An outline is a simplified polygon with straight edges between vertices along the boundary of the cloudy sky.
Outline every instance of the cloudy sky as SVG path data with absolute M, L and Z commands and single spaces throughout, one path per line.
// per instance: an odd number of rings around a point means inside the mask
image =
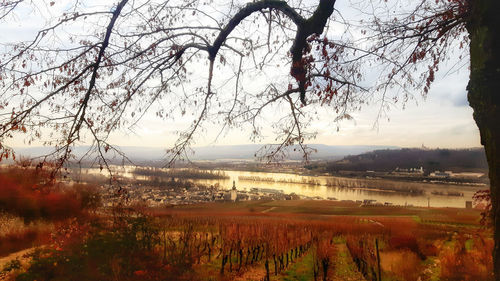
M 479 133 L 472 117 L 472 111 L 467 102 L 465 89 L 468 81 L 468 71 L 466 65 L 447 73 L 450 67 L 442 67 L 428 95 L 424 98 L 417 90 L 414 94 L 414 98 L 404 105 L 398 104 L 391 108 L 387 115 L 377 120 L 378 107 L 376 103 L 365 107 L 360 111 L 352 113 L 354 120 L 344 121 L 338 124 L 332 121 L 336 116 L 323 109 L 318 110 L 318 120 L 310 125 L 312 131 L 318 131 L 317 137 L 308 142 L 332 145 L 391 145 L 405 147 L 419 147 L 423 145 L 433 148 L 440 147 L 459 148 L 480 146 Z M 114 133 L 111 137 L 110 142 L 122 146 L 142 146 L 169 147 L 174 143 L 177 137 L 176 132 L 188 127 L 191 121 L 179 118 L 174 121 L 159 120 L 148 115 L 132 130 L 122 131 Z M 196 146 L 211 145 L 250 144 L 248 128 L 236 128 L 219 135 L 220 126 L 208 124 L 196 139 Z M 35 30 L 34 23 L 27 25 L 25 32 L 19 33 L 20 22 L 0 26 L 0 42 L 19 36 L 20 40 L 30 36 L 29 29 Z M 256 142 L 260 143 L 274 143 L 275 136 L 270 128 L 264 126 L 262 138 Z M 350 11 L 346 5 L 347 1 L 338 1 L 336 8 L 342 12 L 344 16 L 356 16 L 354 11 Z M 14 139 L 11 144 L 15 146 L 26 146 L 21 139 Z M 264 116 L 264 118 L 274 118 L 272 113 Z M 449 65 L 453 65 L 457 62 L 452 58 Z M 331 28 L 329 32 L 335 32 L 335 28 Z
M 445 77 L 439 76 L 425 99 L 419 93 L 415 93 L 415 99 L 408 102 L 404 109 L 399 105 L 395 106 L 388 112 L 388 116 L 379 120 L 378 127 L 374 126 L 377 120 L 378 107 L 373 105 L 353 114 L 354 120 L 340 122 L 338 131 L 336 123 L 328 122 L 333 118 L 323 111 L 324 117 L 312 126 L 318 131 L 317 138 L 308 142 L 335 145 L 392 145 L 404 147 L 420 147 L 424 145 L 428 147 L 453 148 L 476 147 L 480 146 L 479 132 L 472 116 L 472 110 L 468 104 L 465 90 L 468 79 L 468 74 L 466 68 L 457 73 L 449 74 Z M 168 123 L 151 118 L 144 120 L 134 133 L 116 134 L 112 141 L 118 145 L 161 146 L 167 145 L 175 140 L 174 132 L 188 125 L 182 122 Z M 243 130 L 234 129 L 228 133 L 217 138 L 218 131 L 215 127 L 204 130 L 203 136 L 198 139 L 196 145 L 215 145 L 245 144 L 249 143 L 248 134 Z M 262 143 L 272 142 L 274 136 L 271 131 L 268 131 Z
M 339 124 L 331 121 L 335 119 L 335 114 L 330 114 L 327 109 L 318 111 L 319 120 L 311 124 L 311 129 L 318 132 L 317 137 L 308 142 L 335 145 L 392 145 L 404 147 L 419 147 L 424 146 L 434 148 L 453 148 L 476 147 L 480 146 L 479 132 L 472 116 L 472 110 L 468 104 L 466 90 L 469 75 L 467 59 L 458 59 L 458 54 L 452 54 L 450 60 L 446 63 L 442 64 L 430 91 L 425 98 L 417 89 L 413 93 L 413 98 L 404 105 L 400 103 L 393 106 L 385 117 L 377 119 L 379 108 L 376 103 L 352 114 L 353 120 L 343 121 Z M 114 142 L 121 145 L 132 145 L 167 146 L 175 141 L 175 131 L 186 127 L 190 123 L 177 120 L 174 124 L 149 118 L 136 128 L 134 133 L 115 135 Z M 198 138 L 196 145 L 216 145 L 245 144 L 249 143 L 249 137 L 248 128 L 234 129 L 219 136 L 218 126 L 208 126 Z M 336 8 L 346 18 L 361 18 L 365 17 L 357 10 L 352 8 L 352 1 L 337 1 Z M 273 143 L 275 136 L 270 128 L 266 128 L 260 143 Z M 335 36 L 342 33 L 342 26 L 333 23 L 329 30 L 330 36 Z M 367 72 L 368 76 L 377 74 Z M 271 113 L 267 118 L 274 118 Z

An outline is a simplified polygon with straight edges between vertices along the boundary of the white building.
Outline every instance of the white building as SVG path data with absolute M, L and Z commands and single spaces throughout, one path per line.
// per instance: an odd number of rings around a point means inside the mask
M 230 193 L 230 200 L 234 202 L 237 200 L 237 192 L 235 184 L 235 181 L 233 181 L 233 185 L 231 190 Z

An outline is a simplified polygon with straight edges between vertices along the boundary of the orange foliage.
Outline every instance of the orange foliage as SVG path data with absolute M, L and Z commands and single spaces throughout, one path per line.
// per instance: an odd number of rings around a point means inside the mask
M 403 251 L 399 253 L 399 258 L 393 261 L 391 265 L 391 273 L 399 277 L 398 280 L 414 281 L 421 280 L 420 274 L 421 274 L 423 267 L 420 259 L 415 253 L 408 251 Z
M 9 168 L 0 172 L 0 209 L 13 214 L 20 216 L 27 222 L 40 218 L 54 220 L 58 220 L 79 215 L 82 211 L 82 207 L 88 207 L 89 203 L 88 195 L 84 188 L 80 186 L 65 189 L 51 181 L 48 176 L 38 169 L 24 168 Z
M 413 235 L 408 234 L 406 235 L 401 235 L 393 236 L 389 238 L 389 246 L 395 249 L 403 249 L 408 250 L 418 255 L 421 259 L 426 259 L 425 255 L 421 252 L 417 238 Z
M 20 232 L 8 233 L 0 238 L 0 256 L 3 256 L 13 252 L 32 247 L 35 244 L 39 244 L 47 242 L 49 239 L 49 232 L 43 232 L 34 229 L 30 229 Z
M 492 251 L 493 247 L 493 241 L 490 239 L 486 239 L 482 236 L 476 237 L 472 240 L 472 249 L 467 249 L 466 244 L 467 238 L 463 235 L 459 235 L 453 248 L 444 250 L 440 256 L 441 266 L 441 280 L 462 280 L 466 281 L 481 280 L 494 280 L 493 273 Z

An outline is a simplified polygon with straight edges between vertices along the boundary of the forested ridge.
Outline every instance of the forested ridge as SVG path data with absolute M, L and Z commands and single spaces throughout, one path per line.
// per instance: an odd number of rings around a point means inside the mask
M 341 160 L 333 162 L 328 162 L 325 167 L 326 172 L 351 171 L 365 171 L 369 170 L 376 171 L 393 171 L 397 168 L 404 169 L 418 168 L 423 167 L 426 174 L 437 170 L 441 171 L 450 170 L 456 172 L 485 172 L 488 168 L 483 148 L 459 149 L 427 149 L 405 148 L 397 150 L 377 150 L 363 154 L 346 156 Z

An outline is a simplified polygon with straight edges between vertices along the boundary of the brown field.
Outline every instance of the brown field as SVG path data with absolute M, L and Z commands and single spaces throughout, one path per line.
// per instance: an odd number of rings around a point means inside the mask
M 124 208 L 117 214 L 101 215 L 83 220 L 70 222 L 56 241 L 57 249 L 53 249 L 50 245 L 35 251 L 16 267 L 4 260 L 3 276 L 9 280 L 53 280 L 46 276 L 58 276 L 64 280 L 172 280 L 374 280 L 380 277 L 384 280 L 492 280 L 491 250 L 492 246 L 491 232 L 479 225 L 480 211 L 472 209 L 363 206 L 350 202 L 296 200 L 298 201 L 251 201 L 232 203 L 212 203 L 161 208 Z M 100 264 L 97 270 L 89 270 L 96 262 Z M 459 272 L 462 279 L 456 279 Z

